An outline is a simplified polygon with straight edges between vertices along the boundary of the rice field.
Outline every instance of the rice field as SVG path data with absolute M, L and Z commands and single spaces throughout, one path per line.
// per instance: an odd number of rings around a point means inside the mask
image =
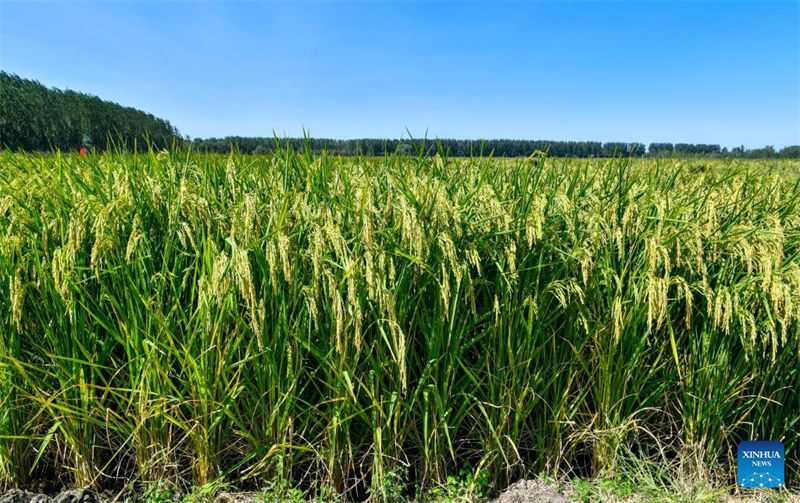
M 609 160 L 450 158 L 442 155 L 343 158 L 288 151 L 259 156 L 164 152 L 79 155 L 0 154 L 0 489 L 46 483 L 114 489 L 132 482 L 186 487 L 225 482 L 240 488 L 275 486 L 357 499 L 390 500 L 398 487 L 434 488 L 463 473 L 471 485 L 497 490 L 523 476 L 600 477 L 638 469 L 665 479 L 734 485 L 737 442 L 756 438 L 785 441 L 788 485 L 800 483 L 800 169 L 799 161 Z

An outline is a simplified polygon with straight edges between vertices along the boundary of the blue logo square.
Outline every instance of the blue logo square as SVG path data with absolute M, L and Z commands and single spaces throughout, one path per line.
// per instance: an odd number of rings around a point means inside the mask
M 784 475 L 785 460 L 784 447 L 780 441 L 742 441 L 738 447 L 737 479 L 740 487 L 757 488 L 774 488 L 783 487 L 785 482 Z

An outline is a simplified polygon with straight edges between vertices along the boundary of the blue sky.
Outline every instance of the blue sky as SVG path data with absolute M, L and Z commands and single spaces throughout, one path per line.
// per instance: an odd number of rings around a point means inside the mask
M 197 137 L 236 135 L 301 135 L 304 128 L 316 137 L 399 137 L 407 133 L 445 138 L 513 138 L 566 140 L 699 142 L 751 146 L 800 144 L 800 2 L 665 1 L 369 2 L 187 2 L 77 2 L 0 1 L 0 68 L 53 86 L 78 90 L 142 109 L 171 121 L 182 133 Z

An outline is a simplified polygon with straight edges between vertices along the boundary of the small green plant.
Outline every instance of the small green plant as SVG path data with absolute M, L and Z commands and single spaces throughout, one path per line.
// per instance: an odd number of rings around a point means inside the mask
M 181 500 L 180 493 L 173 485 L 164 481 L 160 481 L 156 483 L 146 485 L 143 491 L 142 498 L 145 503 L 169 503 Z
M 583 503 L 589 503 L 593 494 L 593 488 L 590 483 L 583 479 L 574 479 L 572 482 L 572 486 L 575 493 L 574 499 Z
M 635 492 L 635 487 L 631 480 L 623 477 L 614 477 L 591 482 L 583 479 L 573 479 L 572 486 L 575 492 L 575 498 L 579 501 L 586 503 L 598 501 L 606 501 L 625 500 L 631 497 Z
M 262 489 L 257 498 L 265 503 L 301 503 L 305 502 L 305 492 L 297 488 L 281 488 L 279 484 Z
M 313 503 L 329 503 L 338 502 L 343 500 L 342 496 L 338 490 L 329 483 L 324 482 L 319 480 L 315 480 L 312 485 L 312 489 L 305 495 L 304 495 L 307 500 Z
M 480 471 L 476 477 L 475 473 L 466 466 L 459 471 L 459 476 L 448 475 L 445 483 L 431 489 L 425 494 L 424 501 L 432 503 L 448 503 L 452 502 L 465 503 L 480 501 L 485 498 L 489 489 L 488 474 L 486 471 Z
M 229 487 L 229 485 L 220 481 L 213 481 L 196 487 L 182 499 L 182 503 L 212 503 L 216 498 L 218 494 Z
M 371 496 L 377 501 L 388 503 L 399 503 L 405 501 L 405 495 L 408 472 L 407 468 L 403 466 L 397 466 L 383 473 L 383 482 L 380 486 L 371 488 Z

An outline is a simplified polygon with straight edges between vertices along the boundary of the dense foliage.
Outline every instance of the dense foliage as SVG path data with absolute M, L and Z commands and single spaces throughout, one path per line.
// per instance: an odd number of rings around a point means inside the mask
M 326 152 L 331 155 L 405 155 L 420 152 L 431 153 L 442 150 L 455 157 L 486 156 L 490 154 L 496 157 L 526 157 L 538 152 L 545 152 L 551 157 L 601 158 L 620 157 L 676 157 L 743 158 L 779 158 L 800 159 L 800 146 L 790 146 L 778 151 L 771 147 L 748 150 L 738 147 L 730 151 L 717 145 L 673 143 L 653 143 L 648 147 L 641 143 L 574 141 L 519 140 L 498 139 L 494 140 L 471 140 L 439 139 L 435 140 L 365 139 L 340 140 L 332 139 L 305 138 L 276 139 L 256 137 L 227 137 L 223 138 L 195 139 L 193 143 L 194 148 L 202 152 L 229 153 L 232 149 L 239 152 L 259 154 L 273 152 L 288 146 L 296 150 L 307 149 L 316 154 Z
M 736 443 L 744 439 L 784 439 L 788 453 L 800 448 L 800 186 L 797 164 L 652 160 L 566 161 L 537 157 L 521 160 L 454 160 L 443 157 L 336 158 L 286 152 L 265 156 L 160 153 L 88 156 L 0 154 L 0 485 L 11 488 L 44 479 L 107 487 L 134 480 L 200 484 L 219 479 L 237 484 L 325 487 L 349 497 L 382 496 L 393 480 L 428 486 L 467 468 L 485 476 L 497 487 L 522 474 L 607 474 L 636 462 L 678 479 L 734 483 Z M 798 483 L 797 457 L 787 465 L 789 481 Z
M 242 153 L 268 153 L 288 147 L 296 150 L 305 149 L 317 154 L 324 151 L 331 155 L 391 155 L 396 153 L 402 155 L 415 154 L 421 150 L 427 153 L 432 153 L 438 150 L 447 151 L 450 156 L 465 157 L 493 154 L 498 157 L 517 157 L 528 156 L 538 151 L 547 152 L 550 156 L 561 157 L 603 157 L 640 155 L 645 152 L 645 145 L 636 143 L 612 143 L 590 142 L 512 140 L 465 140 L 443 139 L 431 140 L 361 139 L 345 140 L 305 138 L 276 139 L 252 137 L 230 137 L 222 139 L 195 139 L 193 143 L 194 148 L 202 152 L 228 153 L 232 148 Z
M 82 148 L 105 150 L 123 146 L 145 150 L 150 147 L 159 148 L 186 141 L 169 122 L 141 111 L 78 92 L 45 87 L 38 82 L 0 71 L 0 147 L 26 151 L 76 150 Z M 790 146 L 777 151 L 772 147 L 747 150 L 743 146 L 729 150 L 718 145 L 677 143 L 651 143 L 649 147 L 641 143 L 616 142 L 524 140 L 499 139 L 485 140 L 438 139 L 434 141 L 406 139 L 358 139 L 346 140 L 303 138 L 225 137 L 192 140 L 193 148 L 201 152 L 227 153 L 233 150 L 241 153 L 256 154 L 275 152 L 288 146 L 294 150 L 307 149 L 316 155 L 325 151 L 331 155 L 403 155 L 442 150 L 455 157 L 485 156 L 506 157 L 526 157 L 538 152 L 545 152 L 551 157 L 603 158 L 618 157 L 698 157 L 721 158 L 800 158 L 800 146 Z
M 0 71 L 0 147 L 26 151 L 75 150 L 82 148 L 97 148 L 105 150 L 113 145 L 126 145 L 131 149 L 135 144 L 140 148 L 147 148 L 148 141 L 155 147 L 166 146 L 179 139 L 177 130 L 168 122 L 136 109 L 101 100 L 100 98 L 73 91 L 48 88 L 38 82 Z

